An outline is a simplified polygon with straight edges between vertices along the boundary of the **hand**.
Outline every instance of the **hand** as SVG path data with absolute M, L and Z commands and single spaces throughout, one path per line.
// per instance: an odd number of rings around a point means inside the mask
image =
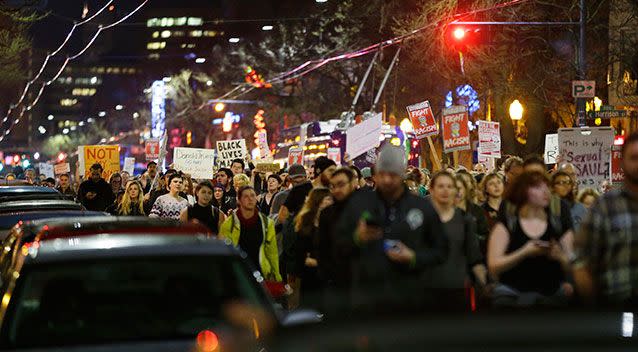
M 567 255 L 560 244 L 556 240 L 552 240 L 550 244 L 549 252 L 548 253 L 548 258 L 553 259 L 562 263 L 566 263 L 569 260 Z
M 318 261 L 315 259 L 308 256 L 305 260 L 305 266 L 314 268 L 318 266 Z
M 524 253 L 526 257 L 535 257 L 543 255 L 545 255 L 549 252 L 549 248 L 545 246 L 543 246 L 542 241 L 534 240 L 530 240 L 522 247 L 523 253 Z
M 356 230 L 356 236 L 359 242 L 366 243 L 370 241 L 377 240 L 381 239 L 382 235 L 382 229 L 376 226 L 369 226 L 364 220 L 360 220 L 358 226 Z
M 144 195 L 144 201 L 146 201 L 150 200 L 150 192 Z
M 386 251 L 386 254 L 389 258 L 391 260 L 398 263 L 407 264 L 413 261 L 415 257 L 415 252 L 404 244 L 399 241 L 396 244 L 397 248 Z

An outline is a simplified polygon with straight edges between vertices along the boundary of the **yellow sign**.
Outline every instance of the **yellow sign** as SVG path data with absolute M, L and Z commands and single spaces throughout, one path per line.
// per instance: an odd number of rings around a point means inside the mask
M 103 178 L 108 181 L 109 178 L 112 174 L 120 171 L 119 145 L 94 145 L 92 146 L 83 146 L 84 166 L 84 171 L 85 179 L 90 178 L 90 169 L 93 164 L 98 163 L 103 167 Z
M 281 168 L 279 164 L 277 163 L 259 163 L 255 165 L 255 171 L 263 173 L 267 173 L 270 172 L 275 173 L 279 172 Z

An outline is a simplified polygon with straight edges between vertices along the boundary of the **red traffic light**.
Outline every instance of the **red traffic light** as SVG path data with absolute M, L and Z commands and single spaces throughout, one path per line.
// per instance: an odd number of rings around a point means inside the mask
M 466 34 L 466 30 L 465 29 L 461 27 L 458 27 L 454 29 L 452 33 L 454 38 L 458 40 L 460 40 L 464 39 Z

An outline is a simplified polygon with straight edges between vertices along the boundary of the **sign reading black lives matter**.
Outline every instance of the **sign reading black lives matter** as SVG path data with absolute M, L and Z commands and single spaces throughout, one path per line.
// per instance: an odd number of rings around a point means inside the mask
M 247 152 L 245 140 L 243 139 L 233 140 L 217 141 L 216 145 L 217 149 L 217 159 L 218 167 L 223 168 L 230 168 L 233 159 L 240 159 L 245 160 L 248 154 Z
M 591 188 L 598 189 L 603 181 L 607 180 L 611 181 L 610 173 L 611 165 L 611 151 L 614 137 L 614 133 L 612 127 L 594 127 L 590 128 L 563 128 L 558 130 L 558 137 L 559 153 L 562 162 L 568 162 L 573 164 L 576 169 L 578 183 L 581 188 Z

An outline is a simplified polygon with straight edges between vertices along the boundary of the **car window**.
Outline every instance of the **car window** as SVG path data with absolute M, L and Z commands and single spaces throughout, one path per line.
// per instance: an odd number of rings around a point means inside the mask
M 4 342 L 11 348 L 23 348 L 61 346 L 91 343 L 119 342 L 139 340 L 161 340 L 192 337 L 205 328 L 213 328 L 227 320 L 225 308 L 230 304 L 241 303 L 254 307 L 265 307 L 267 301 L 261 296 L 257 286 L 240 259 L 230 256 L 202 256 L 198 257 L 160 257 L 102 259 L 87 262 L 51 263 L 36 266 L 23 272 L 14 293 L 2 331 Z

